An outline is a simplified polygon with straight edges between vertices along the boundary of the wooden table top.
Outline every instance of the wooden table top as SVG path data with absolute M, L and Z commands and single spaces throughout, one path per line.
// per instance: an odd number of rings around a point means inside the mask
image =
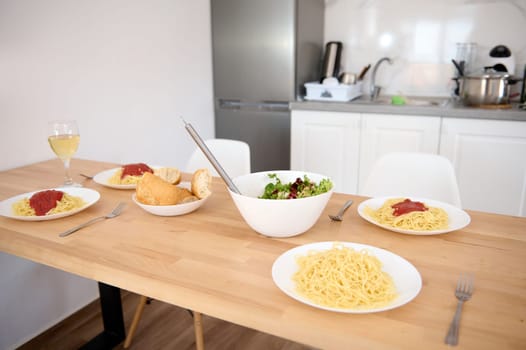
M 471 224 L 463 230 L 441 235 L 427 236 L 404 235 L 380 229 L 360 218 L 357 213 L 357 206 L 365 197 L 334 194 L 316 225 L 306 233 L 292 238 L 274 239 L 261 236 L 249 228 L 240 216 L 221 179 L 213 181 L 213 195 L 197 212 L 177 217 L 160 217 L 147 213 L 131 201 L 133 190 L 116 190 L 99 185 L 90 180 L 83 181 L 84 186 L 99 191 L 102 197 L 95 205 L 75 215 L 56 220 L 37 222 L 21 221 L 0 217 L 0 250 L 24 258 L 238 324 L 322 349 L 424 349 L 445 348 L 444 339 L 457 304 L 454 294 L 457 279 L 461 273 L 468 272 L 475 275 L 474 297 L 464 305 L 461 323 L 459 348 L 480 349 L 526 349 L 526 218 L 471 212 Z M 271 277 L 271 268 L 275 259 L 285 251 L 299 245 L 319 241 L 346 241 L 367 244 L 386 249 L 409 260 L 420 272 L 423 282 L 421 293 L 411 302 L 397 309 L 373 314 L 348 314 L 325 311 L 305 305 L 290 298 L 277 288 Z M 31 191 L 54 187 L 62 180 L 62 165 L 58 159 L 0 172 L 0 200 Z M 110 212 L 118 202 L 124 200 L 129 204 L 119 217 L 97 223 L 65 238 L 59 238 L 58 233 L 92 218 Z M 93 174 L 116 166 L 112 164 L 74 159 L 72 165 L 72 174 L 84 173 Z M 331 222 L 326 214 L 335 213 L 349 197 L 357 201 L 347 212 L 343 222 Z

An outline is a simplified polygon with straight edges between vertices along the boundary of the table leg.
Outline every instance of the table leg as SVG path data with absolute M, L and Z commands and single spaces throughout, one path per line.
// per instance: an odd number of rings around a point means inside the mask
M 112 349 L 121 343 L 125 338 L 125 329 L 120 291 L 119 288 L 99 282 L 99 290 L 102 314 L 104 330 L 98 335 L 80 348 L 84 350 L 101 349 Z

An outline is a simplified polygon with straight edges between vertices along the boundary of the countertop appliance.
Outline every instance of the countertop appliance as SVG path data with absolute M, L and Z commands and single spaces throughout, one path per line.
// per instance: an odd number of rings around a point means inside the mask
M 310 81 L 315 81 L 319 79 L 323 47 L 324 0 L 211 0 L 212 42 L 213 64 L 215 125 L 216 137 L 234 139 L 247 142 L 251 149 L 251 171 L 278 170 L 290 169 L 290 115 L 289 102 L 299 99 L 305 93 L 303 83 Z
M 503 45 L 498 45 L 491 49 L 485 63 L 486 68 L 492 68 L 500 72 L 507 72 L 513 75 L 515 72 L 515 59 L 510 49 Z
M 340 42 L 331 41 L 326 44 L 321 75 L 320 80 L 321 84 L 325 78 L 332 77 L 337 77 L 339 76 L 343 44 Z

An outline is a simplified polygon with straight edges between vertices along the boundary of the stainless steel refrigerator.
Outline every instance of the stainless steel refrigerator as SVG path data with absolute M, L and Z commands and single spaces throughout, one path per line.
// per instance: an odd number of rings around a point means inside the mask
M 251 149 L 251 171 L 290 169 L 290 117 L 289 102 L 301 98 L 304 94 L 304 82 L 317 81 L 320 74 L 323 46 L 324 0 L 211 0 L 215 127 L 216 137 L 240 140 L 247 142 Z

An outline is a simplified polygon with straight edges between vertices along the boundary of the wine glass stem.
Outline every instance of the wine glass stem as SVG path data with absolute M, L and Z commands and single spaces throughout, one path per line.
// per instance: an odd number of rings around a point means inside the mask
M 70 175 L 70 160 L 72 159 L 65 159 L 63 160 L 65 171 L 65 178 L 64 185 L 72 185 L 73 183 L 73 181 Z

